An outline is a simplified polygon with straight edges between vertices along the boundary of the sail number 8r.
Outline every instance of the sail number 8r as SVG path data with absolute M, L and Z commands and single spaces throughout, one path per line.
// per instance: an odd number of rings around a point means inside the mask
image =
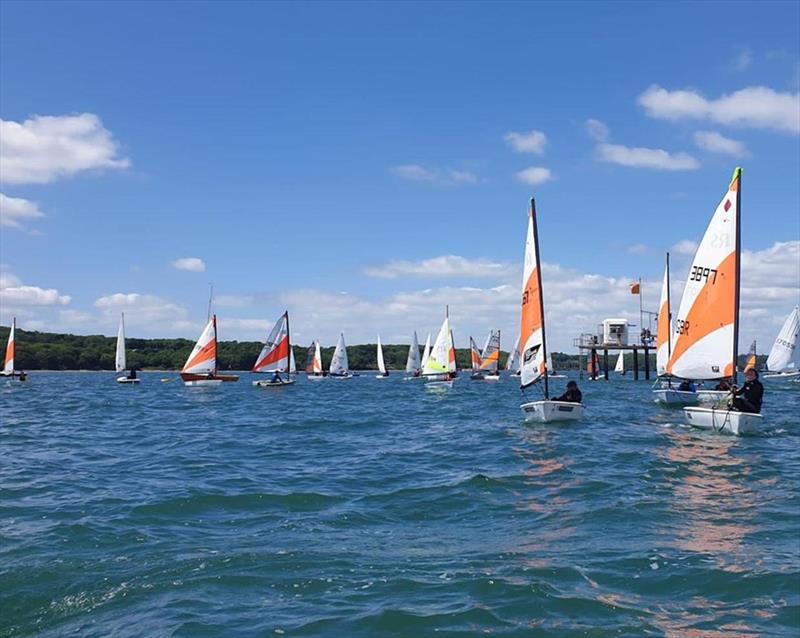
M 717 269 L 705 268 L 701 266 L 693 266 L 689 278 L 690 281 L 698 281 L 696 282 L 704 281 L 708 282 L 710 276 L 712 286 L 715 282 L 717 273 Z

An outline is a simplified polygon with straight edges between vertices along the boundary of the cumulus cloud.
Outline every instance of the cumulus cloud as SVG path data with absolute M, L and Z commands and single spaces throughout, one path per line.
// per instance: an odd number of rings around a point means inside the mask
M 546 183 L 555 179 L 555 178 L 550 169 L 542 167 L 528 167 L 516 173 L 515 176 L 518 181 L 534 186 Z
M 693 255 L 697 252 L 698 245 L 696 241 L 685 239 L 680 241 L 673 245 L 671 250 L 672 252 L 684 255 Z
M 412 181 L 425 182 L 441 186 L 452 186 L 476 183 L 480 181 L 478 176 L 471 171 L 454 169 L 428 168 L 417 164 L 396 165 L 389 169 L 392 174 L 402 179 Z
M 22 122 L 0 120 L 0 137 L 4 141 L 0 145 L 0 180 L 9 184 L 47 183 L 59 178 L 72 176 L 78 173 L 93 170 L 105 170 L 124 169 L 130 167 L 130 159 L 119 157 L 119 144 L 103 125 L 99 117 L 89 112 L 77 115 L 53 116 L 35 116 Z
M 751 86 L 715 99 L 708 99 L 695 90 L 680 90 L 670 91 L 657 85 L 652 85 L 638 97 L 638 102 L 645 110 L 648 116 L 658 119 L 676 120 L 685 119 L 708 120 L 719 124 L 762 129 L 768 129 L 796 134 L 800 133 L 800 93 L 777 92 L 770 88 L 761 86 Z
M 742 142 L 725 137 L 716 132 L 708 131 L 699 131 L 694 133 L 694 138 L 695 144 L 700 148 L 712 152 L 730 155 L 736 157 L 748 157 L 749 153 L 746 147 Z
M 544 153 L 547 142 L 547 138 L 544 132 L 534 130 L 526 133 L 510 132 L 504 135 L 504 139 L 509 146 L 518 153 L 530 153 L 540 155 Z
M 93 304 L 107 320 L 118 318 L 120 312 L 126 312 L 126 324 L 152 327 L 156 324 L 161 324 L 171 332 L 176 327 L 196 327 L 192 324 L 186 322 L 188 312 L 184 307 L 156 295 L 136 293 L 116 293 L 100 297 Z
M 606 142 L 609 138 L 610 134 L 609 129 L 603 122 L 593 118 L 591 118 L 586 120 L 585 127 L 588 134 L 591 138 L 597 142 Z
M 6 196 L 6 195 L 0 192 L 0 227 L 5 227 L 17 229 L 22 229 L 25 222 L 35 219 L 43 217 L 43 213 L 39 209 L 37 204 L 28 200 L 20 198 Z
M 175 269 L 193 272 L 204 272 L 206 269 L 206 264 L 202 259 L 195 257 L 186 257 L 177 259 L 171 262 L 171 264 Z
M 366 267 L 363 272 L 368 276 L 382 278 L 414 277 L 423 278 L 488 277 L 495 277 L 507 275 L 511 267 L 507 264 L 498 263 L 488 259 L 470 259 L 455 255 L 446 255 L 419 261 L 392 261 L 380 266 Z
M 648 253 L 649 249 L 647 245 L 640 243 L 636 243 L 626 247 L 626 251 L 631 254 L 638 255 L 644 255 Z
M 71 300 L 71 296 L 61 294 L 57 289 L 49 288 L 49 289 L 23 284 L 21 280 L 4 267 L 0 273 L 0 308 L 4 319 L 15 314 L 28 315 L 38 308 L 50 306 L 61 306 L 69 304 Z
M 629 147 L 617 144 L 601 143 L 596 146 L 597 158 L 601 161 L 636 168 L 645 168 L 655 170 L 678 171 L 695 170 L 700 167 L 700 163 L 693 157 L 685 152 L 671 153 L 662 149 L 657 149 L 642 147 Z

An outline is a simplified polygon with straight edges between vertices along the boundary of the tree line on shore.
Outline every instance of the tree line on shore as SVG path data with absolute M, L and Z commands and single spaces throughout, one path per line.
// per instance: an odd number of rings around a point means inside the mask
M 16 369 L 28 370 L 114 370 L 116 338 L 99 335 L 87 336 L 16 330 Z M 179 370 L 184 364 L 195 343 L 187 339 L 150 339 L 126 338 L 127 366 L 142 369 Z M 221 370 L 249 370 L 264 344 L 254 341 L 219 341 L 218 346 L 218 361 Z M 376 344 L 360 344 L 347 347 L 350 369 L 377 369 Z M 383 344 L 384 360 L 389 369 L 405 370 L 409 346 L 402 344 Z M 578 369 L 578 355 L 553 353 L 554 366 L 559 370 Z M 308 346 L 292 345 L 299 370 L 305 368 Z M 465 348 L 456 350 L 458 368 L 471 368 L 471 358 L 469 350 Z M 334 350 L 333 346 L 321 348 L 324 369 L 328 369 Z M 0 327 L 0 344 L 6 344 L 9 327 Z M 500 352 L 500 366 L 504 367 L 508 356 L 508 352 Z

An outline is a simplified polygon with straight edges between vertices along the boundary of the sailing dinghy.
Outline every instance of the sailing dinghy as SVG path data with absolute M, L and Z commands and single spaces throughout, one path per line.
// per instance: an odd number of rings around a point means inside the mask
M 320 345 L 318 340 L 315 340 L 308 349 L 306 369 L 305 368 L 306 374 L 308 380 L 322 380 L 324 377 Z
M 124 313 L 121 313 L 121 318 L 118 330 L 115 355 L 115 370 L 117 374 L 126 370 L 126 351 L 125 340 L 124 317 Z M 132 367 L 130 375 L 121 376 L 116 378 L 116 382 L 122 384 L 137 384 L 141 380 L 135 376 L 135 372 Z
M 480 367 L 484 381 L 493 382 L 499 381 L 500 329 L 497 332 L 491 331 L 481 354 L 481 362 Z
M 620 351 L 615 365 L 614 372 L 623 375 L 627 374 L 626 373 L 624 359 L 624 351 Z
M 288 310 L 279 318 L 268 335 L 264 345 L 256 361 L 251 370 L 254 373 L 265 373 L 273 375 L 270 379 L 252 381 L 252 386 L 273 388 L 291 385 L 295 382 L 291 377 L 293 358 L 291 350 Z M 285 378 L 280 375 L 285 374 Z
M 379 334 L 378 336 L 377 347 L 377 361 L 379 373 L 375 378 L 380 379 L 384 379 L 389 377 L 389 373 L 386 368 L 384 359 L 382 346 Z
M 414 332 L 412 342 L 409 349 L 406 366 L 406 379 L 421 378 L 422 366 L 420 361 L 419 346 L 418 340 L 416 332 Z
M 797 342 L 800 331 L 800 307 L 795 307 L 785 321 L 773 345 L 767 360 L 767 368 L 769 372 L 763 373 L 762 378 L 766 380 L 800 380 L 800 363 L 798 356 Z
M 552 358 L 552 355 L 549 351 L 547 354 L 547 359 L 548 379 L 564 379 L 568 376 L 563 374 L 558 374 L 554 365 Z
M 525 251 L 522 292 L 520 337 L 522 360 L 520 386 L 523 390 L 543 380 L 544 400 L 528 402 L 520 406 L 526 421 L 546 422 L 579 419 L 583 416 L 584 406 L 580 403 L 550 400 L 549 395 L 545 322 L 537 222 L 535 206 L 535 200 L 531 197 Z
M 446 315 L 431 351 L 422 374 L 429 387 L 446 387 L 451 388 L 457 375 L 456 370 L 455 350 L 452 331 L 449 322 L 449 308 L 446 308 Z
M 481 370 L 481 364 L 482 362 L 481 355 L 473 338 L 470 335 L 470 352 L 472 375 L 469 377 L 473 380 L 483 380 L 484 376 Z
M 234 382 L 239 380 L 239 376 L 219 374 L 217 358 L 217 334 L 216 315 L 212 315 L 210 320 L 201 334 L 180 373 L 181 378 L 186 386 L 211 386 L 218 385 L 223 382 Z
M 422 368 L 424 368 L 427 361 L 430 355 L 431 345 L 431 335 L 429 331 L 426 338 L 425 345 L 423 349 L 422 359 L 420 365 L 420 374 Z
M 737 374 L 741 255 L 740 234 L 741 184 L 742 170 L 737 167 L 727 192 L 718 205 L 693 259 L 676 319 L 675 338 L 667 373 L 687 379 L 717 379 L 732 378 L 735 385 Z M 763 415 L 736 411 L 728 408 L 700 407 L 684 407 L 683 412 L 688 423 L 695 427 L 737 435 L 758 431 L 763 425 Z
M 333 378 L 342 379 L 351 379 L 353 376 L 349 370 L 347 353 L 343 333 L 341 333 L 335 349 L 329 370 L 329 376 Z
M 520 376 L 520 355 L 519 350 L 520 340 L 518 335 L 513 350 L 509 355 L 506 364 L 506 369 L 514 376 Z
M 7 345 L 5 352 L 4 366 L 1 374 L 6 377 L 16 378 L 20 381 L 24 381 L 28 378 L 25 372 L 15 370 L 15 351 L 16 339 L 15 335 L 16 319 L 12 317 L 12 321 L 9 333 Z

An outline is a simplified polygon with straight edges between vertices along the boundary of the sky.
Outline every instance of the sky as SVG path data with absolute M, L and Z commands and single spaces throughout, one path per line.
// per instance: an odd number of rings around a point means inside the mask
M 197 337 L 205 323 L 211 282 L 220 339 L 261 340 L 284 308 L 290 311 L 293 342 L 333 344 L 342 330 L 348 343 L 409 343 L 412 332 L 437 332 L 447 304 L 459 348 L 499 327 L 507 350 L 518 333 L 522 261 L 529 198 L 536 197 L 549 348 L 573 353 L 572 339 L 614 316 L 639 324 L 639 299 L 628 292 L 628 284 L 642 277 L 644 309 L 656 311 L 666 251 L 671 251 L 673 300 L 679 299 L 692 254 L 737 165 L 742 167 L 742 349 L 756 338 L 763 353 L 800 297 L 800 3 L 536 3 L 18 2 L 5 0 L 0 10 L 0 324 L 16 316 L 19 329 L 113 335 L 124 310 L 128 337 Z

